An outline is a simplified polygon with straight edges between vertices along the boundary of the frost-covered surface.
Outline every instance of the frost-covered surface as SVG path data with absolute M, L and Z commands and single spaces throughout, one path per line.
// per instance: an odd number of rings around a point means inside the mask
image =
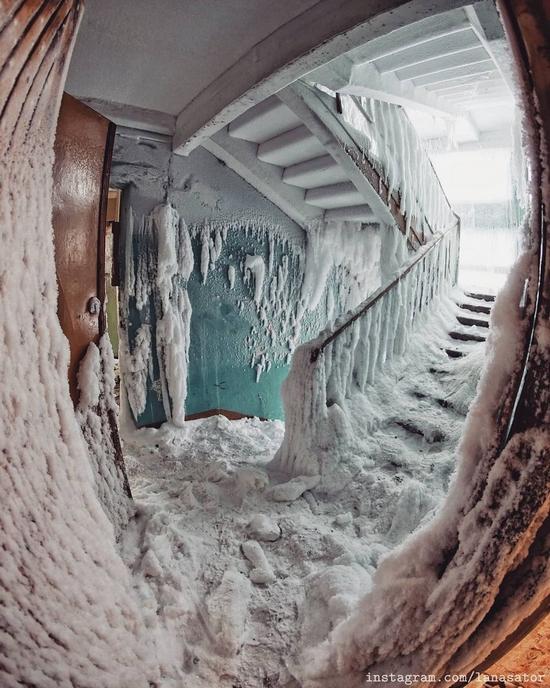
M 408 341 L 414 328 L 424 328 L 428 308 L 436 297 L 449 292 L 455 276 L 458 236 L 453 230 L 446 235 L 418 262 L 387 292 L 385 284 L 369 298 L 381 297 L 366 312 L 362 313 L 369 300 L 338 319 L 315 339 L 301 346 L 294 356 L 291 372 L 283 384 L 282 393 L 285 406 L 286 429 L 284 441 L 271 466 L 273 472 L 295 476 L 308 475 L 320 475 L 325 483 L 333 480 L 332 471 L 337 466 L 339 454 L 346 451 L 346 438 L 350 415 L 354 410 L 356 393 L 365 394 L 368 385 L 372 385 L 387 363 L 407 350 Z M 322 350 L 323 342 L 357 314 L 357 319 Z M 370 413 L 365 420 L 366 425 L 370 422 Z
M 461 669 L 496 646 L 519 623 L 521 616 L 510 611 L 516 603 L 524 615 L 539 605 L 547 589 L 548 565 L 532 562 L 533 567 L 502 615 L 507 625 L 499 628 L 497 619 L 479 634 L 473 633 L 493 602 L 506 573 L 518 565 L 527 554 L 537 530 L 549 509 L 548 431 L 534 429 L 517 435 L 502 454 L 494 444 L 502 404 L 510 381 L 516 379 L 527 319 L 522 320 L 519 304 L 525 277 L 533 271 L 533 254 L 525 254 L 515 267 L 492 312 L 492 329 L 488 344 L 489 356 L 476 399 L 469 413 L 459 451 L 458 467 L 444 506 L 433 521 L 384 561 L 377 573 L 373 591 L 363 599 L 352 617 L 333 631 L 328 640 L 302 658 L 302 681 L 305 686 L 362 686 L 362 671 L 408 673 L 437 673 L 446 668 Z M 450 664 L 452 656 L 469 637 L 472 642 L 464 647 L 461 666 L 458 657 Z
M 447 333 L 454 325 L 456 308 L 451 300 L 443 300 L 439 314 L 425 318 L 425 332 L 412 337 L 407 357 L 398 357 L 354 398 L 345 441 L 341 444 L 339 466 L 330 485 L 319 486 L 316 478 L 270 483 L 267 467 L 282 440 L 285 427 L 278 421 L 243 420 L 230 422 L 222 416 L 187 422 L 183 430 L 167 425 L 158 430 L 138 430 L 125 444 L 128 472 L 140 514 L 124 540 L 124 556 L 134 574 L 135 585 L 151 625 L 157 617 L 172 639 L 165 656 L 178 658 L 170 667 L 166 658 L 163 686 L 194 686 L 198 688 L 280 686 L 297 686 L 291 675 L 298 670 L 292 657 L 298 647 L 315 645 L 325 639 L 332 628 L 351 614 L 361 596 L 368 590 L 379 561 L 413 530 L 430 519 L 444 497 L 454 466 L 454 453 L 465 417 L 451 403 L 459 388 L 462 404 L 471 398 L 479 373 L 484 345 L 474 345 L 474 352 L 463 360 L 450 360 L 441 348 L 449 344 Z
M 80 364 L 78 374 L 79 401 L 76 411 L 76 416 L 88 448 L 88 453 L 98 497 L 115 530 L 115 534 L 118 540 L 134 511 L 130 495 L 117 428 L 118 409 L 114 396 L 114 359 L 111 345 L 108 335 L 104 334 L 101 338 L 98 346 L 92 342 Z
M 162 205 L 139 220 L 131 208 L 126 214 L 125 227 L 126 265 L 121 307 L 123 317 L 121 366 L 126 395 L 134 419 L 138 419 L 157 397 L 162 400 L 167 417 L 177 424 L 183 423 L 187 387 L 189 328 L 193 327 L 204 337 L 202 327 L 214 339 L 223 339 L 224 359 L 221 363 L 211 362 L 213 342 L 206 341 L 201 349 L 195 337 L 194 384 L 206 386 L 206 376 L 198 373 L 213 365 L 227 366 L 215 384 L 223 384 L 236 366 L 253 369 L 256 383 L 274 366 L 284 371 L 297 344 L 307 339 L 340 314 L 355 306 L 379 286 L 384 275 L 403 261 L 407 254 L 405 239 L 397 230 L 351 222 L 315 223 L 309 229 L 304 241 L 293 240 L 278 227 L 249 221 L 204 222 L 187 229 L 172 206 Z M 191 325 L 191 298 L 199 313 Z M 265 394 L 264 390 L 252 390 L 249 395 Z
M 454 223 L 453 213 L 423 144 L 403 109 L 396 105 L 379 100 L 363 97 L 359 99 L 344 95 L 341 99 L 343 111 L 342 117 L 347 126 L 355 133 L 357 140 L 367 157 L 371 160 L 386 182 L 389 196 L 395 191 L 399 194 L 401 208 L 407 220 L 407 228 L 410 228 L 413 217 L 429 237 L 431 232 L 443 231 Z
M 187 291 L 187 281 L 193 268 L 193 255 L 190 236 L 186 224 L 170 204 L 160 204 L 136 226 L 136 219 L 132 209 L 128 211 L 125 227 L 125 250 L 124 283 L 121 292 L 121 377 L 124 388 L 124 396 L 135 419 L 144 412 L 147 400 L 147 385 L 152 376 L 154 364 L 158 370 L 160 384 L 157 392 L 162 400 L 166 416 L 173 424 L 181 426 L 185 418 L 185 402 L 187 394 L 187 372 L 189 360 L 190 323 L 192 310 Z M 131 322 L 130 303 L 143 316 L 138 324 Z M 130 336 L 130 327 L 136 327 L 134 337 Z M 157 347 L 153 363 L 153 345 Z M 129 419 L 124 406 L 125 421 Z M 155 332 L 154 341 L 151 333 L 154 326 Z
M 363 227 L 359 222 L 315 222 L 308 227 L 304 243 L 290 241 L 279 228 L 239 221 L 222 223 L 207 222 L 192 229 L 192 233 L 200 242 L 200 271 L 204 284 L 208 284 L 208 275 L 213 276 L 224 245 L 227 240 L 240 234 L 243 240 L 263 241 L 268 235 L 268 246 L 266 255 L 245 254 L 241 256 L 230 253 L 227 277 L 227 289 L 234 289 L 236 274 L 240 273 L 247 297 L 238 301 L 239 312 L 247 315 L 253 323 L 249 334 L 243 343 L 250 358 L 250 365 L 256 370 L 258 382 L 262 373 L 273 365 L 288 362 L 297 345 L 309 332 L 303 330 L 303 316 L 322 309 L 322 321 L 316 324 L 318 328 L 359 303 L 380 285 L 382 277 L 382 258 L 387 259 L 387 264 L 400 264 L 406 256 L 406 245 L 398 231 L 389 228 Z
M 130 575 L 117 552 L 113 528 L 97 497 L 87 449 L 77 422 L 69 392 L 67 375 L 69 351 L 57 317 L 57 294 L 52 225 L 52 189 L 53 143 L 64 70 L 63 65 L 79 15 L 69 7 L 42 61 L 27 60 L 26 49 L 35 49 L 35 42 L 21 42 L 10 63 L 12 76 L 20 85 L 5 103 L 2 114 L 0 208 L 1 243 L 0 260 L 0 504 L 0 686 L 14 688 L 25 685 L 46 688 L 80 686 L 148 688 L 158 675 L 153 634 L 147 632 L 131 587 Z M 19 31 L 8 15 L 7 29 L 14 41 Z M 46 23 L 46 16 L 37 17 L 37 23 Z M 24 65 L 23 77 L 16 71 Z

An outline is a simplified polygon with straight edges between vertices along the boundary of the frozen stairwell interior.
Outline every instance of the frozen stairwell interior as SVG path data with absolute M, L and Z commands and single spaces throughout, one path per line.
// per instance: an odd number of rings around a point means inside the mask
M 354 221 L 374 225 L 397 226 L 407 238 L 411 249 L 416 249 L 437 232 L 452 224 L 452 214 L 438 180 L 403 110 L 395 105 L 364 103 L 352 96 L 336 98 L 304 82 L 297 82 L 249 110 L 202 145 L 254 186 L 306 230 L 313 221 Z M 391 121 L 391 128 L 382 125 L 385 120 Z
M 172 154 L 159 143 L 146 147 L 122 137 L 115 150 L 114 184 L 128 185 L 123 221 L 126 251 L 132 247 L 131 270 L 124 270 L 128 300 L 123 317 L 133 323 L 129 329 L 130 369 L 136 367 L 147 389 L 138 405 L 130 394 L 127 401 L 138 409 L 138 425 L 158 425 L 170 416 L 170 408 L 158 400 L 158 388 L 164 390 L 162 367 L 142 355 L 144 346 L 154 359 L 158 353 L 155 341 L 157 300 L 145 282 L 156 282 L 157 251 L 151 238 L 155 227 L 149 208 L 164 199 L 174 207 L 191 230 L 194 267 L 188 281 L 192 309 L 190 347 L 190 415 L 216 409 L 280 419 L 282 412 L 279 390 L 295 345 L 313 336 L 330 320 L 356 305 L 395 270 L 404 243 L 413 252 L 455 221 L 428 160 L 401 108 L 375 105 L 346 96 L 339 113 L 337 99 L 299 82 L 283 93 L 250 110 L 212 138 L 190 158 Z M 242 349 L 237 366 L 229 358 L 227 345 L 217 346 L 221 332 L 231 330 L 231 350 Z M 331 288 L 324 289 L 332 264 L 344 267 L 342 259 L 350 269 L 341 285 L 331 272 Z M 255 256 L 261 256 L 267 272 L 257 283 L 248 266 Z M 154 180 L 170 168 L 168 190 Z M 213 196 L 225 199 L 221 210 L 209 209 Z M 352 299 L 341 298 L 348 286 L 354 290 Z M 417 176 L 413 185 L 408 167 L 416 166 Z M 384 131 L 383 118 L 392 122 L 392 132 Z M 402 156 L 408 144 L 412 147 L 406 164 Z M 233 218 L 223 207 L 227 203 L 235 207 Z M 304 311 L 313 317 L 311 327 L 304 322 Z M 277 323 L 277 334 L 269 330 L 270 320 Z M 151 340 L 139 340 L 151 328 Z M 289 228 L 297 239 L 288 243 Z M 256 190 L 236 178 L 230 168 Z M 291 270 L 285 281 L 285 260 Z M 211 154 L 227 164 L 220 167 Z M 251 208 L 243 207 L 243 198 L 247 198 Z M 408 240 L 398 242 L 400 231 Z M 257 207 L 268 222 L 255 213 Z
M 393 104 L 351 96 L 335 97 L 301 81 L 250 110 L 203 144 L 288 213 L 307 230 L 311 223 L 353 220 L 363 224 L 398 227 L 407 239 L 412 267 L 388 285 L 395 276 L 388 272 L 380 289 L 348 315 L 343 315 L 318 337 L 297 349 L 290 374 L 283 386 L 286 422 L 285 441 L 271 465 L 274 474 L 327 476 L 331 469 L 321 464 L 319 447 L 327 444 L 322 428 L 330 424 L 334 404 L 344 410 L 355 392 L 363 392 L 386 363 L 405 352 L 413 321 L 456 282 L 458 254 L 459 221 L 451 208 L 428 157 L 403 109 Z M 346 320 L 354 321 L 345 336 L 337 341 L 339 327 L 347 327 Z M 330 342 L 326 351 L 318 345 L 328 335 Z M 380 301 L 366 314 L 373 298 Z

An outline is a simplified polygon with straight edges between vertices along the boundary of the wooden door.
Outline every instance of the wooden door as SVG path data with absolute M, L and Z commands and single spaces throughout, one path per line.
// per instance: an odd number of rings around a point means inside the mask
M 59 293 L 58 310 L 61 326 L 70 344 L 69 385 L 74 404 L 78 402 L 77 373 L 79 364 L 90 342 L 97 342 L 105 328 L 103 306 L 105 298 L 105 224 L 108 186 L 115 127 L 110 121 L 68 94 L 64 94 L 56 131 L 53 195 L 53 219 L 56 265 Z

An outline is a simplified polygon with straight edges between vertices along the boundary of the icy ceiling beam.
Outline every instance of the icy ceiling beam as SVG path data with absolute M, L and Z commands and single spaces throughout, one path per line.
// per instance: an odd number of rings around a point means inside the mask
M 175 152 L 185 155 L 248 109 L 319 66 L 375 38 L 433 14 L 433 0 L 418 0 L 413 3 L 402 0 L 381 0 L 375 3 L 368 3 L 363 0 L 341 0 L 335 13 L 334 0 L 320 0 L 316 4 L 268 35 L 206 87 L 178 114 L 173 143 Z M 440 1 L 438 9 L 444 11 L 461 7 L 463 0 Z
M 415 49 L 424 46 L 435 40 L 448 38 L 452 41 L 455 34 L 472 29 L 463 8 L 453 11 L 436 14 L 392 32 L 383 35 L 368 42 L 350 51 L 347 56 L 356 64 L 375 61 L 400 53 L 404 49 Z
M 490 56 L 496 68 L 512 94 L 515 88 L 513 77 L 514 72 L 513 63 L 498 15 L 493 3 L 489 2 L 479 2 L 472 6 L 466 7 L 465 11 L 471 23 L 473 29 L 478 36 L 480 41 Z
M 201 143 L 202 146 L 244 179 L 284 212 L 288 216 L 304 229 L 308 222 L 323 215 L 323 211 L 308 204 L 304 201 L 305 193 L 303 189 L 285 184 L 282 179 L 283 168 L 259 160 L 256 155 L 258 147 L 256 143 L 238 139 L 229 135 L 226 127 Z
M 401 81 L 392 73 L 381 75 L 373 65 L 368 63 L 355 65 L 350 59 L 345 56 L 307 75 L 308 81 L 320 84 L 335 92 L 351 95 L 373 98 L 386 102 L 405 107 L 411 107 L 425 111 L 430 114 L 448 119 L 456 117 L 457 113 L 455 108 L 450 107 L 433 94 L 424 89 L 416 88 L 411 81 Z

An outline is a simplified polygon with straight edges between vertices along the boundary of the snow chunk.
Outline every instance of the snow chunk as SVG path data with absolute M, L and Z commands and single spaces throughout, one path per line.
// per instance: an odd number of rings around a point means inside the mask
M 262 584 L 267 584 L 275 581 L 275 575 L 264 553 L 262 548 L 258 542 L 253 540 L 248 540 L 243 543 L 241 547 L 244 555 L 252 565 L 253 568 L 249 571 L 249 578 L 253 583 Z
M 211 595 L 207 603 L 209 620 L 217 641 L 225 654 L 232 656 L 236 655 L 243 644 L 246 636 L 246 623 L 251 592 L 250 582 L 244 575 L 234 569 L 229 569 L 224 574 L 221 582 Z
M 320 481 L 320 476 L 297 476 L 289 481 L 275 486 L 271 487 L 269 491 L 269 495 L 273 501 L 283 502 L 284 501 L 294 501 L 300 497 L 305 491 L 310 490 L 317 486 Z
M 250 533 L 258 540 L 269 542 L 277 541 L 281 535 L 281 531 L 279 525 L 267 516 L 264 514 L 256 514 L 249 523 L 248 526 Z

